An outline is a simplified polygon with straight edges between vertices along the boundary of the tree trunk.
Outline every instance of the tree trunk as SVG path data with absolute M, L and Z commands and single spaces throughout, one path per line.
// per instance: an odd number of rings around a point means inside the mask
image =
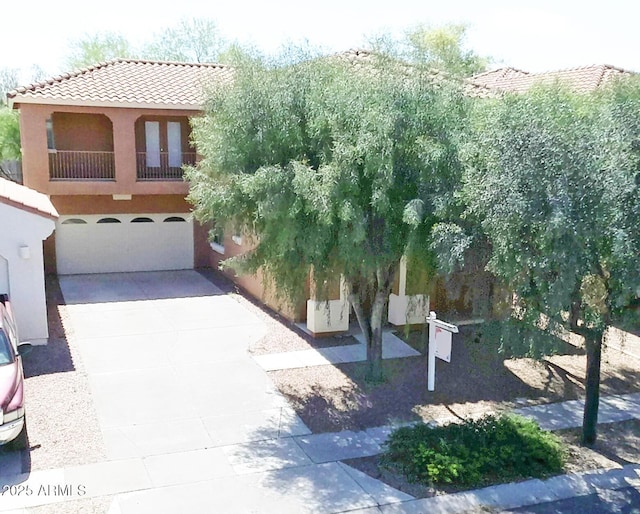
M 367 316 L 363 309 L 360 296 L 352 293 L 348 295 L 350 303 L 354 311 L 365 340 L 366 346 L 366 354 L 368 367 L 367 372 L 366 379 L 373 382 L 378 382 L 383 379 L 382 360 L 382 324 L 385 301 L 384 296 L 380 293 L 376 294 L 373 305 L 371 307 L 371 315 Z
M 395 270 L 391 266 L 387 268 L 381 267 L 376 271 L 376 292 L 371 304 L 369 313 L 365 313 L 359 291 L 355 291 L 351 281 L 346 281 L 349 302 L 354 310 L 365 340 L 368 369 L 366 379 L 372 382 L 380 382 L 384 379 L 382 362 L 382 331 L 385 309 L 391 288 L 391 283 Z
M 367 347 L 367 355 L 368 367 L 367 380 L 374 382 L 381 382 L 383 379 L 382 354 L 382 325 L 384 312 L 384 308 L 386 304 L 386 299 L 383 292 L 377 291 L 371 310 L 371 339 Z
M 597 434 L 597 425 L 599 401 L 601 356 L 602 340 L 605 333 L 598 331 L 590 331 L 585 337 L 585 343 L 587 358 L 587 362 L 585 388 L 585 402 L 583 418 L 582 443 L 586 446 L 590 447 L 596 442 Z

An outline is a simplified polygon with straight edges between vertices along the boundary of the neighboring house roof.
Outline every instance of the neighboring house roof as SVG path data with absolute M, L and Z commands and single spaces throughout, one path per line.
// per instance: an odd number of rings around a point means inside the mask
M 234 68 L 225 65 L 153 61 L 126 59 L 116 59 L 11 91 L 7 96 L 12 105 L 28 103 L 59 105 L 202 110 L 207 88 L 231 82 Z M 497 96 L 501 91 L 524 92 L 537 83 L 549 84 L 559 81 L 580 92 L 593 91 L 613 78 L 633 73 L 610 65 L 595 65 L 543 73 L 532 73 L 508 67 L 486 72 L 465 80 L 465 90 L 470 96 L 483 97 Z M 371 61 L 375 53 L 365 50 L 356 49 L 336 54 L 354 64 L 363 64 Z M 447 81 L 450 77 L 444 72 L 433 70 L 432 74 L 434 81 Z
M 34 190 L 6 179 L 0 178 L 0 203 L 5 204 L 54 220 L 59 216 L 56 210 L 47 195 L 38 192 Z
M 338 53 L 335 56 L 357 66 L 370 63 L 375 58 L 376 54 L 372 51 L 360 49 L 352 49 L 345 52 Z M 463 91 L 470 96 L 483 98 L 490 97 L 494 97 L 498 96 L 495 90 L 488 86 L 477 81 L 477 83 L 467 79 L 463 79 Z M 429 78 L 436 84 L 454 81 L 459 83 L 460 79 L 444 71 L 433 68 L 428 69 Z M 411 65 L 407 65 L 407 69 L 411 69 Z
M 7 94 L 11 104 L 30 103 L 64 105 L 127 107 L 202 110 L 206 88 L 229 81 L 232 75 L 232 69 L 226 66 L 214 64 L 194 64 L 124 59 L 117 59 L 56 77 L 46 81 L 15 89 Z
M 519 92 L 525 92 L 536 84 L 553 84 L 557 82 L 565 84 L 576 92 L 585 92 L 594 91 L 614 78 L 634 74 L 627 70 L 609 65 L 592 65 L 562 70 L 538 73 L 532 73 L 508 67 L 495 70 L 476 75 L 470 79 L 471 83 L 502 91 Z

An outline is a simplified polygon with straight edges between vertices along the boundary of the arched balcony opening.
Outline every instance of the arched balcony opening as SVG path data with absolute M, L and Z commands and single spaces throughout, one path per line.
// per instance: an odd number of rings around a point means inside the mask
M 49 156 L 49 175 L 51 180 L 89 180 L 110 181 L 115 180 L 114 147 L 112 122 L 107 116 L 100 114 L 54 112 L 46 123 L 48 152 Z
M 135 124 L 137 181 L 150 181 L 183 180 L 183 165 L 193 165 L 196 161 L 196 152 L 190 144 L 191 129 L 188 118 L 184 116 L 140 116 Z

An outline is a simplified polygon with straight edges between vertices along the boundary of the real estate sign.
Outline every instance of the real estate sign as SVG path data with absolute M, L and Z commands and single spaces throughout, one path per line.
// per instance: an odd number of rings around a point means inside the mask
M 429 326 L 428 364 L 428 391 L 435 391 L 435 359 L 437 357 L 447 362 L 450 362 L 451 356 L 451 351 L 452 333 L 458 333 L 458 326 L 437 319 L 436 313 L 431 311 L 427 319 Z

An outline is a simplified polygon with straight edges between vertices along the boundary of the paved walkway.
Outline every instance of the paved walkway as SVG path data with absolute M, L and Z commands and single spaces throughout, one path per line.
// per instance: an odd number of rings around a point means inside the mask
M 600 489 L 617 489 L 630 486 L 640 486 L 640 465 L 630 465 L 617 469 L 559 476 L 546 480 L 531 480 L 516 484 L 507 484 L 461 493 L 417 500 L 340 462 L 345 459 L 374 455 L 381 452 L 383 442 L 394 427 L 385 426 L 361 431 L 303 435 L 129 459 L 123 459 L 89 465 L 9 476 L 1 480 L 2 484 L 15 484 L 32 494 L 1 496 L 0 512 L 83 498 L 117 495 L 108 514 L 191 512 L 288 512 L 337 513 L 341 512 L 384 513 L 463 512 L 483 505 L 505 509 L 591 494 Z M 515 412 L 534 418 L 549 428 L 565 428 L 581 425 L 576 415 L 582 408 L 580 400 L 519 409 Z M 600 422 L 605 423 L 640 417 L 640 393 L 602 398 Z M 66 488 L 66 495 L 44 494 L 55 485 Z M 451 420 L 443 419 L 432 422 L 441 424 Z
M 295 351 L 254 356 L 254 360 L 266 371 L 271 371 L 295 368 L 310 367 L 319 365 L 336 364 L 366 361 L 366 344 L 362 332 L 357 332 L 353 335 L 359 343 L 348 345 L 324 348 Z M 383 358 L 386 359 L 418 356 L 421 354 L 388 330 L 383 332 Z
M 379 513 L 458 512 L 484 504 L 507 508 L 591 493 L 597 488 L 619 488 L 637 484 L 640 466 L 627 466 L 621 469 L 504 485 L 419 501 L 345 465 L 340 460 L 377 454 L 393 427 L 379 427 L 360 432 L 311 434 L 246 351 L 249 343 L 263 331 L 261 322 L 194 272 L 65 277 L 62 286 L 72 323 L 87 368 L 109 461 L 19 475 L 9 461 L 0 459 L 0 511 L 25 514 L 38 505 L 55 505 L 56 512 L 75 512 L 60 504 L 75 499 L 112 497 L 109 514 L 243 512 L 270 513 Z M 517 409 L 550 429 L 581 425 L 581 401 Z M 640 417 L 640 394 L 602 398 L 601 423 Z

